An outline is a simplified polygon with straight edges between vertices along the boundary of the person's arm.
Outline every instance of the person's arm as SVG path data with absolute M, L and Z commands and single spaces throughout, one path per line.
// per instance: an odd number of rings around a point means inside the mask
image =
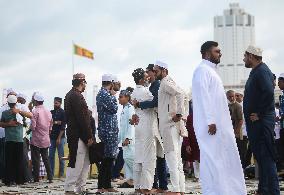
M 33 113 L 33 115 L 31 119 L 31 129 L 33 132 L 36 128 L 37 124 L 38 114 L 36 110 L 34 110 Z
M 151 92 L 152 92 L 153 98 L 152 100 L 148 101 L 140 102 L 138 103 L 138 107 L 142 109 L 142 110 L 145 109 L 158 107 L 158 93 L 160 85 L 160 83 L 156 81 L 156 82 L 153 83 L 154 85 Z
M 176 114 L 182 116 L 182 115 L 184 112 L 184 101 L 183 90 L 179 87 L 172 81 L 167 81 L 165 86 L 164 89 L 167 93 L 173 96 L 176 96 L 177 106 L 177 110 Z
M 30 112 L 29 108 L 25 105 L 20 105 L 21 106 L 17 109 L 18 108 L 13 108 L 12 111 L 14 114 L 18 114 L 18 113 L 23 116 L 31 119 L 33 115 L 32 116 L 32 112 Z M 16 104 L 18 105 L 20 104 Z
M 243 114 L 241 105 L 238 105 L 236 111 L 236 120 L 237 118 L 236 122 L 235 127 L 234 131 L 235 129 L 235 134 L 238 136 L 240 136 L 241 131 L 243 123 Z
M 268 113 L 266 112 L 270 111 L 269 109 L 273 103 L 274 101 L 274 88 L 273 79 L 270 71 L 262 71 L 257 73 L 257 86 L 261 92 L 261 96 L 257 98 L 261 99 L 260 100 L 260 104 L 257 107 L 256 113 L 259 118 L 261 118 L 262 115 Z
M 135 129 L 134 125 L 132 125 L 128 122 L 126 134 L 128 139 L 133 140 L 135 135 Z M 135 111 L 133 107 L 134 106 L 130 106 L 129 108 L 128 115 L 129 120 L 128 121 L 132 119 L 132 117 L 135 113 Z

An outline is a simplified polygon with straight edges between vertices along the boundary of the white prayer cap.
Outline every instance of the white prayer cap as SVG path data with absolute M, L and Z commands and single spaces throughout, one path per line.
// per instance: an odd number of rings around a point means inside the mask
M 13 104 L 17 103 L 17 97 L 14 95 L 9 95 L 7 99 L 7 102 Z
M 283 78 L 284 80 L 284 73 L 281 73 L 279 77 L 279 78 Z
M 237 90 L 234 92 L 242 95 L 244 95 L 244 92 L 241 90 Z
M 157 60 L 155 64 L 156 65 L 160 67 L 168 70 L 168 64 L 165 63 L 161 61 Z
M 8 88 L 7 91 L 7 95 L 12 94 L 10 93 L 15 93 L 16 94 L 15 90 L 11 89 L 13 88 Z
M 17 94 L 17 97 L 23 98 L 23 99 L 27 100 L 27 96 L 21 93 Z
M 41 102 L 45 101 L 44 100 L 44 98 L 42 94 L 38 92 L 36 94 L 35 92 L 34 99 L 35 100 Z
M 114 75 L 112 75 L 112 81 L 116 83 L 119 82 L 118 77 Z
M 250 47 L 249 45 L 246 51 L 247 52 L 254 55 L 259 56 L 261 57 L 262 55 L 263 50 L 261 48 L 254 46 L 250 45 Z
M 113 80 L 112 75 L 110 74 L 106 74 L 102 75 L 102 81 L 105 82 L 112 82 Z

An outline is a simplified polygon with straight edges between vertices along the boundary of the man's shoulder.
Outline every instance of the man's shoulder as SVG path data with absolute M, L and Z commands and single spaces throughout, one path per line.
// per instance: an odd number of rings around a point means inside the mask
M 234 109 L 242 110 L 242 107 L 240 103 L 236 102 L 232 104 L 232 107 L 236 108 Z
M 11 110 L 5 110 L 2 112 L 2 116 L 6 116 L 5 117 L 13 114 L 9 111 Z

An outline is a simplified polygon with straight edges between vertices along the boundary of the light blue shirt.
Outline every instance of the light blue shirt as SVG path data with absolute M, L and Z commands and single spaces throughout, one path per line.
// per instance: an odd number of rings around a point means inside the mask
M 124 146 L 123 149 L 123 157 L 126 158 L 134 158 L 134 152 L 135 134 L 135 127 L 129 123 L 129 120 L 132 119 L 132 115 L 135 114 L 134 107 L 129 103 L 125 105 L 121 113 L 120 118 L 120 123 L 119 140 L 120 142 L 124 142 L 127 137 L 130 141 L 130 143 L 128 146 Z

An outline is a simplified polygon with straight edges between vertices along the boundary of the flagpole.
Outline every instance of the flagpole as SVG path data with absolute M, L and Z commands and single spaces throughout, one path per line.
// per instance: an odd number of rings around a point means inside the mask
M 74 59 L 74 42 L 72 39 L 72 77 L 75 73 L 73 72 L 75 72 Z

